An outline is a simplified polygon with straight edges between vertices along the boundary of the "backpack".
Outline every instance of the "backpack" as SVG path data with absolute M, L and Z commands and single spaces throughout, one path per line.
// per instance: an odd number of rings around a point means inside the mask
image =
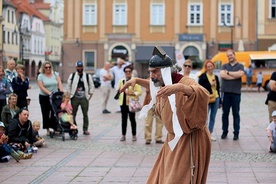
M 71 80 L 71 85 L 72 85 L 74 77 L 75 77 L 75 73 L 76 72 L 72 73 L 72 76 L 70 80 Z M 88 84 L 88 88 L 89 86 L 89 75 L 90 74 L 86 73 L 86 77 Z

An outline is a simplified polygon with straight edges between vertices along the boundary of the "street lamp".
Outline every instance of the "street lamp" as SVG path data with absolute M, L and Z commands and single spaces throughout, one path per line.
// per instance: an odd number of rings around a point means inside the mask
M 1 60 L 1 65 L 3 65 L 4 53 L 4 49 L 3 51 L 4 47 L 4 40 L 5 42 L 4 38 L 5 40 L 4 29 L 5 25 L 3 23 L 2 25 L 2 46 L 1 44 L 2 48 L 1 47 L 2 51 Z
M 235 25 L 235 22 L 234 24 L 234 25 L 227 25 L 224 19 L 223 26 L 228 27 L 230 27 L 231 35 L 231 49 L 233 49 L 233 38 L 234 40 L 233 35 L 233 31 L 234 27 L 240 27 L 242 26 L 240 21 L 240 17 L 239 16 L 235 16 L 234 19 L 234 23 L 235 21 L 235 18 L 238 18 L 238 22 L 236 26 Z

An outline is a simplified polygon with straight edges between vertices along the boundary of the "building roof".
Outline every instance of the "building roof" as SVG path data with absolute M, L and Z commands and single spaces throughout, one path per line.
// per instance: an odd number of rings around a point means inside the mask
M 23 12 L 29 15 L 30 16 L 34 16 L 39 18 L 43 20 L 44 21 L 50 21 L 50 19 L 49 18 L 45 16 L 37 10 L 33 4 L 34 3 L 31 3 L 27 0 L 10 0 L 14 5 L 17 9 L 17 13 Z
M 50 9 L 50 3 L 33 3 L 32 5 L 37 9 Z

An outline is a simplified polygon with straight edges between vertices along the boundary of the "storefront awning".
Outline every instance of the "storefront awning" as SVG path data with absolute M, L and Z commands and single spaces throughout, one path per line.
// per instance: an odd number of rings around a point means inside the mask
M 137 46 L 136 49 L 137 53 L 136 51 L 136 62 L 148 62 L 152 56 L 152 54 L 154 46 Z M 171 59 L 175 60 L 175 54 L 174 52 L 175 50 L 173 46 L 161 46 L 167 54 L 168 55 L 169 55 Z
M 268 53 L 260 54 L 250 54 L 250 56 L 251 60 L 263 60 L 272 59 L 276 59 L 276 52 L 272 53 Z

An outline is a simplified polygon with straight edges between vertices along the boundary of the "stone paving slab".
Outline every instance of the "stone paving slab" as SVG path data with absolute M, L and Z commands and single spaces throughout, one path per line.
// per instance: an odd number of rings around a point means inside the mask
M 18 163 L 12 159 L 7 163 L 0 163 L 1 174 L 0 183 L 8 184 L 11 183 L 19 183 L 23 184 L 28 183 L 84 183 L 101 184 L 118 183 L 122 184 L 127 183 L 135 184 L 145 183 L 157 156 L 162 145 L 156 144 L 145 145 L 144 134 L 144 120 L 137 120 L 137 142 L 131 142 L 131 132 L 129 124 L 126 138 L 126 142 L 120 142 L 121 131 L 120 114 L 115 112 L 117 109 L 117 101 L 112 98 L 115 94 L 115 90 L 112 91 L 108 106 L 112 114 L 102 114 L 100 102 L 100 89 L 95 89 L 95 93 L 90 102 L 89 117 L 90 123 L 89 130 L 91 134 L 89 137 L 82 134 L 82 115 L 80 107 L 77 117 L 77 121 L 79 129 L 79 137 L 77 141 L 71 140 L 67 133 L 64 143 L 59 135 L 56 136 L 52 139 L 46 136 L 46 130 L 40 130 L 41 137 L 44 137 L 47 143 L 47 147 L 39 149 L 37 154 L 34 154 L 32 159 L 26 160 L 22 160 Z M 249 92 L 243 92 L 241 104 L 241 128 L 239 141 L 233 141 L 232 126 L 232 118 L 230 115 L 230 124 L 228 138 L 224 140 L 220 140 L 221 130 L 221 108 L 217 114 L 213 136 L 217 137 L 217 141 L 212 142 L 212 151 L 207 183 L 214 184 L 258 183 L 267 184 L 276 182 L 276 158 L 275 154 L 268 153 L 267 148 L 268 142 L 265 131 L 268 124 L 268 116 L 267 107 L 264 102 L 267 93 Z M 30 108 L 30 120 L 41 120 L 40 107 L 38 101 L 38 95 L 39 89 L 34 81 L 28 95 L 32 98 Z M 165 139 L 166 132 L 163 128 L 164 138 Z

